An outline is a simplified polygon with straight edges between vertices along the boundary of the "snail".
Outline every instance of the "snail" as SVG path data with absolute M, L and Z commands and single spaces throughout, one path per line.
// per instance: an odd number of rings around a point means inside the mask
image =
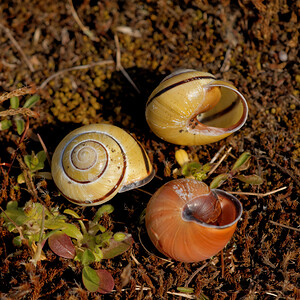
M 145 223 L 148 234 L 151 240 L 157 249 L 166 256 L 182 262 L 196 262 L 207 259 L 213 256 L 223 249 L 231 238 L 236 228 L 238 221 L 242 214 L 242 206 L 238 199 L 226 192 L 216 189 L 211 190 L 205 183 L 192 179 L 183 178 L 170 181 L 157 190 L 151 198 L 146 209 Z
M 243 95 L 231 84 L 220 80 L 216 80 L 212 74 L 189 69 L 182 69 L 174 72 L 164 78 L 158 86 L 151 94 L 146 105 L 146 119 L 152 131 L 159 137 L 173 144 L 186 145 L 202 145 L 218 141 L 238 130 L 243 126 L 247 118 L 248 112 L 248 108 L 247 103 Z
M 146 152 L 139 142 L 131 135 L 122 129 L 118 127 L 108 124 L 91 124 L 79 128 L 71 132 L 60 142 L 55 151 L 52 158 L 51 169 L 53 179 L 60 192 L 70 201 L 76 204 L 85 206 L 98 205 L 110 200 L 116 193 L 126 191 L 143 185 L 149 182 L 154 176 L 154 171 Z

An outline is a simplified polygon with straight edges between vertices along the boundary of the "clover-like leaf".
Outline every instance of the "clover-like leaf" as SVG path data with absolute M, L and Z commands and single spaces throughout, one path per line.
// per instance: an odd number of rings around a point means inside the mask
M 10 104 L 11 108 L 16 109 L 19 107 L 19 98 L 16 96 L 14 96 L 10 98 Z
M 126 237 L 123 241 L 117 241 L 113 238 L 110 240 L 109 245 L 107 248 L 103 248 L 102 250 L 103 254 L 103 258 L 106 259 L 112 258 L 116 256 L 120 255 L 128 250 L 129 250 L 133 243 L 133 239 L 131 235 L 130 234 L 126 234 L 125 233 Z
M 87 290 L 88 290 L 91 292 L 95 292 L 99 289 L 100 285 L 100 279 L 96 271 L 90 267 L 86 265 L 87 266 L 84 266 L 82 273 L 82 279 L 83 283 Z
M 20 136 L 22 134 L 25 128 L 25 123 L 23 119 L 16 119 L 15 122 L 17 130 L 17 132 Z
M 230 174 L 222 173 L 224 174 L 220 174 L 214 178 L 210 185 L 210 188 L 213 189 L 218 188 L 220 186 L 228 179 L 229 175 Z
M 22 106 L 25 108 L 31 108 L 40 98 L 40 96 L 36 94 L 27 99 L 24 105 Z
M 48 243 L 50 248 L 53 252 L 59 256 L 70 259 L 73 259 L 75 256 L 75 247 L 72 242 L 71 238 L 69 236 L 62 232 L 57 232 L 53 234 L 48 238 Z
M 113 290 L 114 286 L 114 280 L 111 274 L 111 273 L 104 269 L 100 269 L 96 270 L 96 272 L 99 277 L 100 281 L 98 290 L 96 290 L 102 294 L 106 294 L 109 293 Z
M 234 177 L 245 183 L 253 185 L 259 185 L 263 183 L 263 179 L 259 176 L 255 174 L 251 174 L 253 175 L 237 175 Z
M 235 172 L 247 169 L 250 166 L 246 163 L 248 163 L 251 157 L 251 153 L 246 151 L 241 154 L 234 164 L 231 170 L 233 172 Z

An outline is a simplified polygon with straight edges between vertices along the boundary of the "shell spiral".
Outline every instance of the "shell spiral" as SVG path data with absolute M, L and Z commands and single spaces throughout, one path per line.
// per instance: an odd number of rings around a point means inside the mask
M 55 151 L 52 158 L 51 169 L 53 180 L 60 191 L 67 199 L 76 204 L 85 206 L 101 204 L 111 199 L 117 193 L 132 189 L 145 184 L 151 180 L 154 175 L 154 171 L 146 152 L 139 142 L 133 138 L 130 134 L 118 127 L 107 124 L 93 124 L 81 127 L 71 132 L 60 142 Z
M 152 131 L 161 138 L 171 143 L 183 145 L 201 145 L 215 142 L 226 137 L 241 128 L 247 119 L 248 111 L 247 103 L 244 97 L 234 86 L 229 83 L 216 79 L 212 74 L 188 69 L 182 69 L 174 72 L 165 78 L 151 94 L 146 105 L 146 119 Z
M 197 181 L 193 179 L 177 179 L 167 183 L 157 190 L 150 200 L 147 206 L 145 221 L 148 234 L 155 247 L 163 254 L 176 260 L 186 262 L 196 262 L 210 258 L 224 248 L 236 229 L 237 223 L 242 214 L 242 207 L 240 202 L 233 196 L 221 190 L 210 190 L 208 186 L 202 182 Z

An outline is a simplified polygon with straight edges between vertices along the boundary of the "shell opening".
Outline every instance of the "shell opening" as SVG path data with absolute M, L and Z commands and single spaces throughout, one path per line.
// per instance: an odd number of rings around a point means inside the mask
M 248 112 L 248 105 L 243 95 L 235 88 L 229 84 L 219 81 L 214 81 L 204 87 L 205 97 L 209 98 L 207 107 L 201 107 L 200 111 L 191 119 L 189 126 L 192 129 L 200 128 L 201 132 L 210 135 L 218 135 L 235 132 L 243 126 L 247 118 Z
M 242 214 L 242 206 L 238 199 L 228 193 L 224 192 L 225 191 L 215 189 L 211 191 L 211 193 L 206 195 L 202 195 L 189 201 L 183 208 L 182 213 L 182 217 L 184 221 L 190 222 L 194 222 L 201 225 L 205 227 L 222 228 L 229 227 L 235 223 L 239 220 Z

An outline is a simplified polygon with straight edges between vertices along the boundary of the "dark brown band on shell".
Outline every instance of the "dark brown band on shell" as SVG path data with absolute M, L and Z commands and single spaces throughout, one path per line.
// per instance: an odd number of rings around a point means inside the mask
M 215 78 L 215 77 L 211 75 L 212 76 L 199 76 L 188 78 L 184 80 L 180 81 L 168 86 L 161 90 L 150 98 L 147 102 L 146 106 L 147 106 L 157 97 L 170 90 L 171 89 L 179 86 L 186 83 L 197 80 L 210 79 L 214 80 Z
M 106 135 L 113 139 L 117 144 L 121 150 L 121 151 L 123 158 L 123 166 L 122 173 L 119 178 L 119 179 L 113 188 L 107 193 L 103 196 L 99 198 L 89 201 L 84 202 L 88 204 L 95 204 L 100 202 L 108 197 L 117 189 L 118 189 L 125 175 L 127 164 L 126 156 L 120 144 L 115 138 L 110 135 L 108 135 L 103 132 L 101 132 L 101 134 Z M 67 199 L 71 202 L 76 203 L 74 204 L 82 205 L 82 201 L 73 199 L 67 196 L 61 191 L 59 192 Z M 65 171 L 66 176 L 71 180 L 78 183 L 83 184 L 88 184 L 91 182 L 89 181 L 77 181 L 72 178 L 69 177 Z M 95 180 L 99 178 L 103 173 L 105 170 L 108 163 L 106 160 L 106 164 L 105 167 L 101 173 L 102 174 L 99 174 Z M 107 155 L 107 151 L 104 146 L 103 148 L 105 149 Z M 95 143 L 97 141 L 91 140 Z M 100 132 L 96 132 L 94 133 L 98 133 Z

